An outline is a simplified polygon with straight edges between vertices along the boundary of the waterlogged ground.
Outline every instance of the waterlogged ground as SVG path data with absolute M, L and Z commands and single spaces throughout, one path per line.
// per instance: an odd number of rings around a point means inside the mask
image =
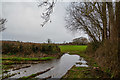
M 42 60 L 43 61 L 30 61 L 28 60 L 24 62 L 25 59 L 23 58 L 19 60 L 22 60 L 23 60 L 21 65 L 20 64 L 14 65 L 15 67 L 15 69 L 12 69 L 8 71 L 3 71 L 3 79 L 9 80 L 8 79 L 8 78 L 10 79 L 17 78 L 19 80 L 28 80 L 32 78 L 44 78 L 45 80 L 50 78 L 60 78 L 64 80 L 66 79 L 73 80 L 77 78 L 109 78 L 111 76 L 108 71 L 104 71 L 103 68 L 98 66 L 93 58 L 86 54 L 85 53 L 86 47 L 88 46 L 82 45 L 60 45 L 61 53 L 65 53 L 61 58 L 57 59 L 50 59 L 46 61 Z M 4 66 L 4 69 L 8 68 L 12 66 Z M 19 66 L 21 66 L 22 67 L 20 69 Z M 5 63 L 9 63 L 11 62 L 7 62 Z M 19 61 L 17 62 L 21 63 Z M 70 52 L 68 53 L 65 52 Z M 27 65 L 26 63 L 27 61 Z M 1 74 L 0 76 L 2 76 Z M 26 64 L 23 64 L 24 63 Z M 18 69 L 17 67 L 18 66 Z
M 18 69 L 20 68 L 16 69 L 12 70 L 14 69 L 9 70 L 9 72 L 4 73 L 3 76 L 11 75 L 10 77 L 8 76 L 10 78 L 21 78 L 25 76 L 27 77 L 38 78 L 47 78 L 45 77 L 54 78 L 60 78 L 65 75 L 68 71 L 69 70 L 74 66 L 79 67 L 88 67 L 87 63 L 83 58 L 78 55 L 70 55 L 67 53 L 63 55 L 63 57 L 62 55 L 60 59 L 55 59 L 47 61 L 43 61 L 37 64 L 26 64 L 28 65 L 24 64 L 25 65 L 28 67 L 24 67 L 20 69 Z M 7 80 L 7 77 L 6 78 Z

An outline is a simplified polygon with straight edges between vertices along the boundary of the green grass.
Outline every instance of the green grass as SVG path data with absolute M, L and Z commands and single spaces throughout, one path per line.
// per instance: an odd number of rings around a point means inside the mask
M 17 74 L 18 73 L 13 73 L 15 74 L 8 74 L 4 76 L 2 76 L 2 79 L 5 79 L 13 76 Z
M 109 78 L 110 77 L 107 73 L 103 72 L 99 67 L 99 69 L 95 69 L 90 67 L 77 67 L 73 66 L 67 73 L 67 74 L 63 76 L 61 80 L 63 80 L 67 78 L 69 78 L 69 80 L 74 80 L 76 78 Z
M 87 46 L 88 45 L 62 45 L 58 46 L 60 47 L 62 53 L 69 52 L 84 52 L 86 50 Z
M 88 63 L 89 67 L 78 67 L 74 66 L 68 71 L 66 75 L 63 76 L 61 80 L 64 80 L 68 78 L 69 80 L 73 80 L 77 78 L 97 78 L 104 77 L 108 77 L 108 75 L 106 73 L 102 71 L 100 67 L 98 66 L 93 57 L 91 57 L 85 53 L 85 51 L 87 47 L 88 46 L 82 45 L 63 45 L 61 46 L 60 44 L 59 48 L 60 46 L 61 52 L 65 53 L 66 52 L 71 52 L 68 54 L 73 55 L 79 55 L 79 56 L 84 58 L 87 62 L 87 65 Z M 94 68 L 99 67 L 98 70 Z M 108 71 L 109 73 L 109 70 Z
M 7 70 L 13 68 L 13 66 L 11 65 L 3 65 L 2 63 L 2 70 Z
M 40 60 L 48 60 L 55 59 L 55 57 L 42 57 L 44 58 L 40 58 Z
M 36 58 L 27 58 L 17 57 L 14 57 L 10 58 L 2 58 L 2 60 L 6 60 L 19 61 L 33 61 L 46 60 L 50 60 L 56 58 L 54 57 L 48 57 Z
M 47 72 L 52 69 L 50 68 L 48 69 L 45 70 L 45 71 L 34 73 L 36 74 L 32 74 L 28 76 L 24 76 L 16 80 L 24 80 L 22 79 L 27 80 L 31 80 L 31 78 L 35 78 L 37 76 Z M 44 80 L 44 79 L 43 78 L 43 80 Z M 45 78 L 45 80 L 46 80 L 46 79 Z
M 17 57 L 13 57 L 11 58 L 2 58 L 2 60 L 6 60 L 19 61 L 27 61 L 29 60 L 32 61 L 30 60 L 35 61 L 39 60 L 39 58 L 27 58 Z
M 7 60 L 3 60 L 2 63 L 3 64 L 11 65 L 15 63 L 14 61 Z
M 72 69 L 69 70 L 67 74 L 62 77 L 63 79 L 68 78 L 71 80 L 74 80 L 76 78 L 93 78 L 90 73 L 90 72 L 89 68 L 85 67 L 77 67 L 73 66 Z M 61 80 L 62 80 L 62 79 L 61 78 Z

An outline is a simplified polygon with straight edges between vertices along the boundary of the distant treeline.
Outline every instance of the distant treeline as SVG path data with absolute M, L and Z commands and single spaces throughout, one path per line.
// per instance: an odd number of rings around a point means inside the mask
M 60 48 L 55 44 L 48 44 L 42 43 L 44 44 L 38 43 L 30 43 L 26 42 L 12 41 L 2 41 L 2 54 L 13 54 L 20 53 L 27 54 L 36 53 L 40 52 L 41 53 L 51 54 L 60 53 Z
M 89 43 L 84 44 L 86 43 L 79 43 L 73 42 L 69 42 L 67 43 L 63 43 L 58 45 L 87 45 Z

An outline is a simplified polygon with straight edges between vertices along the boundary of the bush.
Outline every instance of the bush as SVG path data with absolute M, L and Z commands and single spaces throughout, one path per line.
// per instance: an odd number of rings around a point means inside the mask
M 92 42 L 90 43 L 89 43 L 87 48 L 86 51 L 86 52 L 94 54 L 96 50 L 100 47 L 101 44 L 102 46 L 102 42 Z
M 115 42 L 110 41 L 106 40 L 103 45 L 98 48 L 95 53 L 96 56 L 95 57 L 97 62 L 99 62 L 99 63 L 103 68 L 104 66 L 104 69 L 108 72 L 111 72 L 114 76 L 115 77 L 117 75 L 120 75 L 120 74 L 118 74 L 118 73 L 120 69 L 119 66 L 120 68 L 120 66 L 117 65 L 119 64 L 118 57 L 118 46 L 117 41 Z M 108 70 L 109 68 L 109 71 Z
M 89 43 L 87 49 L 87 53 L 95 58 L 96 62 L 101 66 L 103 70 L 112 75 L 110 76 L 113 77 L 120 76 L 119 72 L 120 74 L 120 65 L 119 67 L 120 62 L 119 64 L 118 54 L 119 50 L 118 52 L 118 45 L 117 41 L 111 42 L 113 41 L 105 40 L 104 43 L 100 42 L 96 42 L 95 44 L 95 42 Z
M 49 54 L 59 53 L 60 51 L 59 47 L 57 45 L 53 44 L 43 44 L 42 46 L 42 50 L 41 51 L 46 53 Z
M 11 54 L 15 53 L 14 54 L 18 53 L 25 54 L 30 55 L 28 54 L 40 52 L 48 54 L 53 54 L 61 52 L 60 51 L 59 47 L 55 44 L 46 44 L 32 43 L 25 43 L 21 42 L 9 41 L 2 41 L 2 53 L 5 54 L 9 54 L 13 53 Z

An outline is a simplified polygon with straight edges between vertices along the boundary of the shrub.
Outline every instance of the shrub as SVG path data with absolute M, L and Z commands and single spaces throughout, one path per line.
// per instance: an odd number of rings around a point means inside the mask
M 105 40 L 104 43 L 100 42 L 94 43 L 93 42 L 88 44 L 87 50 L 87 54 L 88 52 L 90 56 L 91 54 L 95 59 L 96 61 L 103 69 L 104 70 L 108 73 L 111 74 L 111 77 L 115 77 L 120 75 L 119 72 L 120 74 L 120 68 L 119 63 L 120 65 L 118 57 L 118 45 L 117 41 L 111 42 L 113 41 Z
M 89 43 L 87 48 L 86 51 L 88 53 L 92 53 L 94 56 L 95 51 L 100 47 L 101 44 L 102 46 L 102 42 L 93 42 Z
M 42 46 L 42 50 L 41 51 L 46 53 L 49 54 L 59 53 L 60 51 L 59 47 L 57 45 L 53 44 L 43 44 Z
M 21 42 L 9 41 L 2 41 L 2 53 L 5 54 L 9 54 L 7 53 L 12 54 L 10 53 L 14 54 L 19 53 L 23 54 L 28 55 L 32 53 L 42 52 L 43 53 L 50 54 L 59 53 L 60 51 L 59 47 L 55 44 L 46 44 L 32 43 L 25 43 Z

